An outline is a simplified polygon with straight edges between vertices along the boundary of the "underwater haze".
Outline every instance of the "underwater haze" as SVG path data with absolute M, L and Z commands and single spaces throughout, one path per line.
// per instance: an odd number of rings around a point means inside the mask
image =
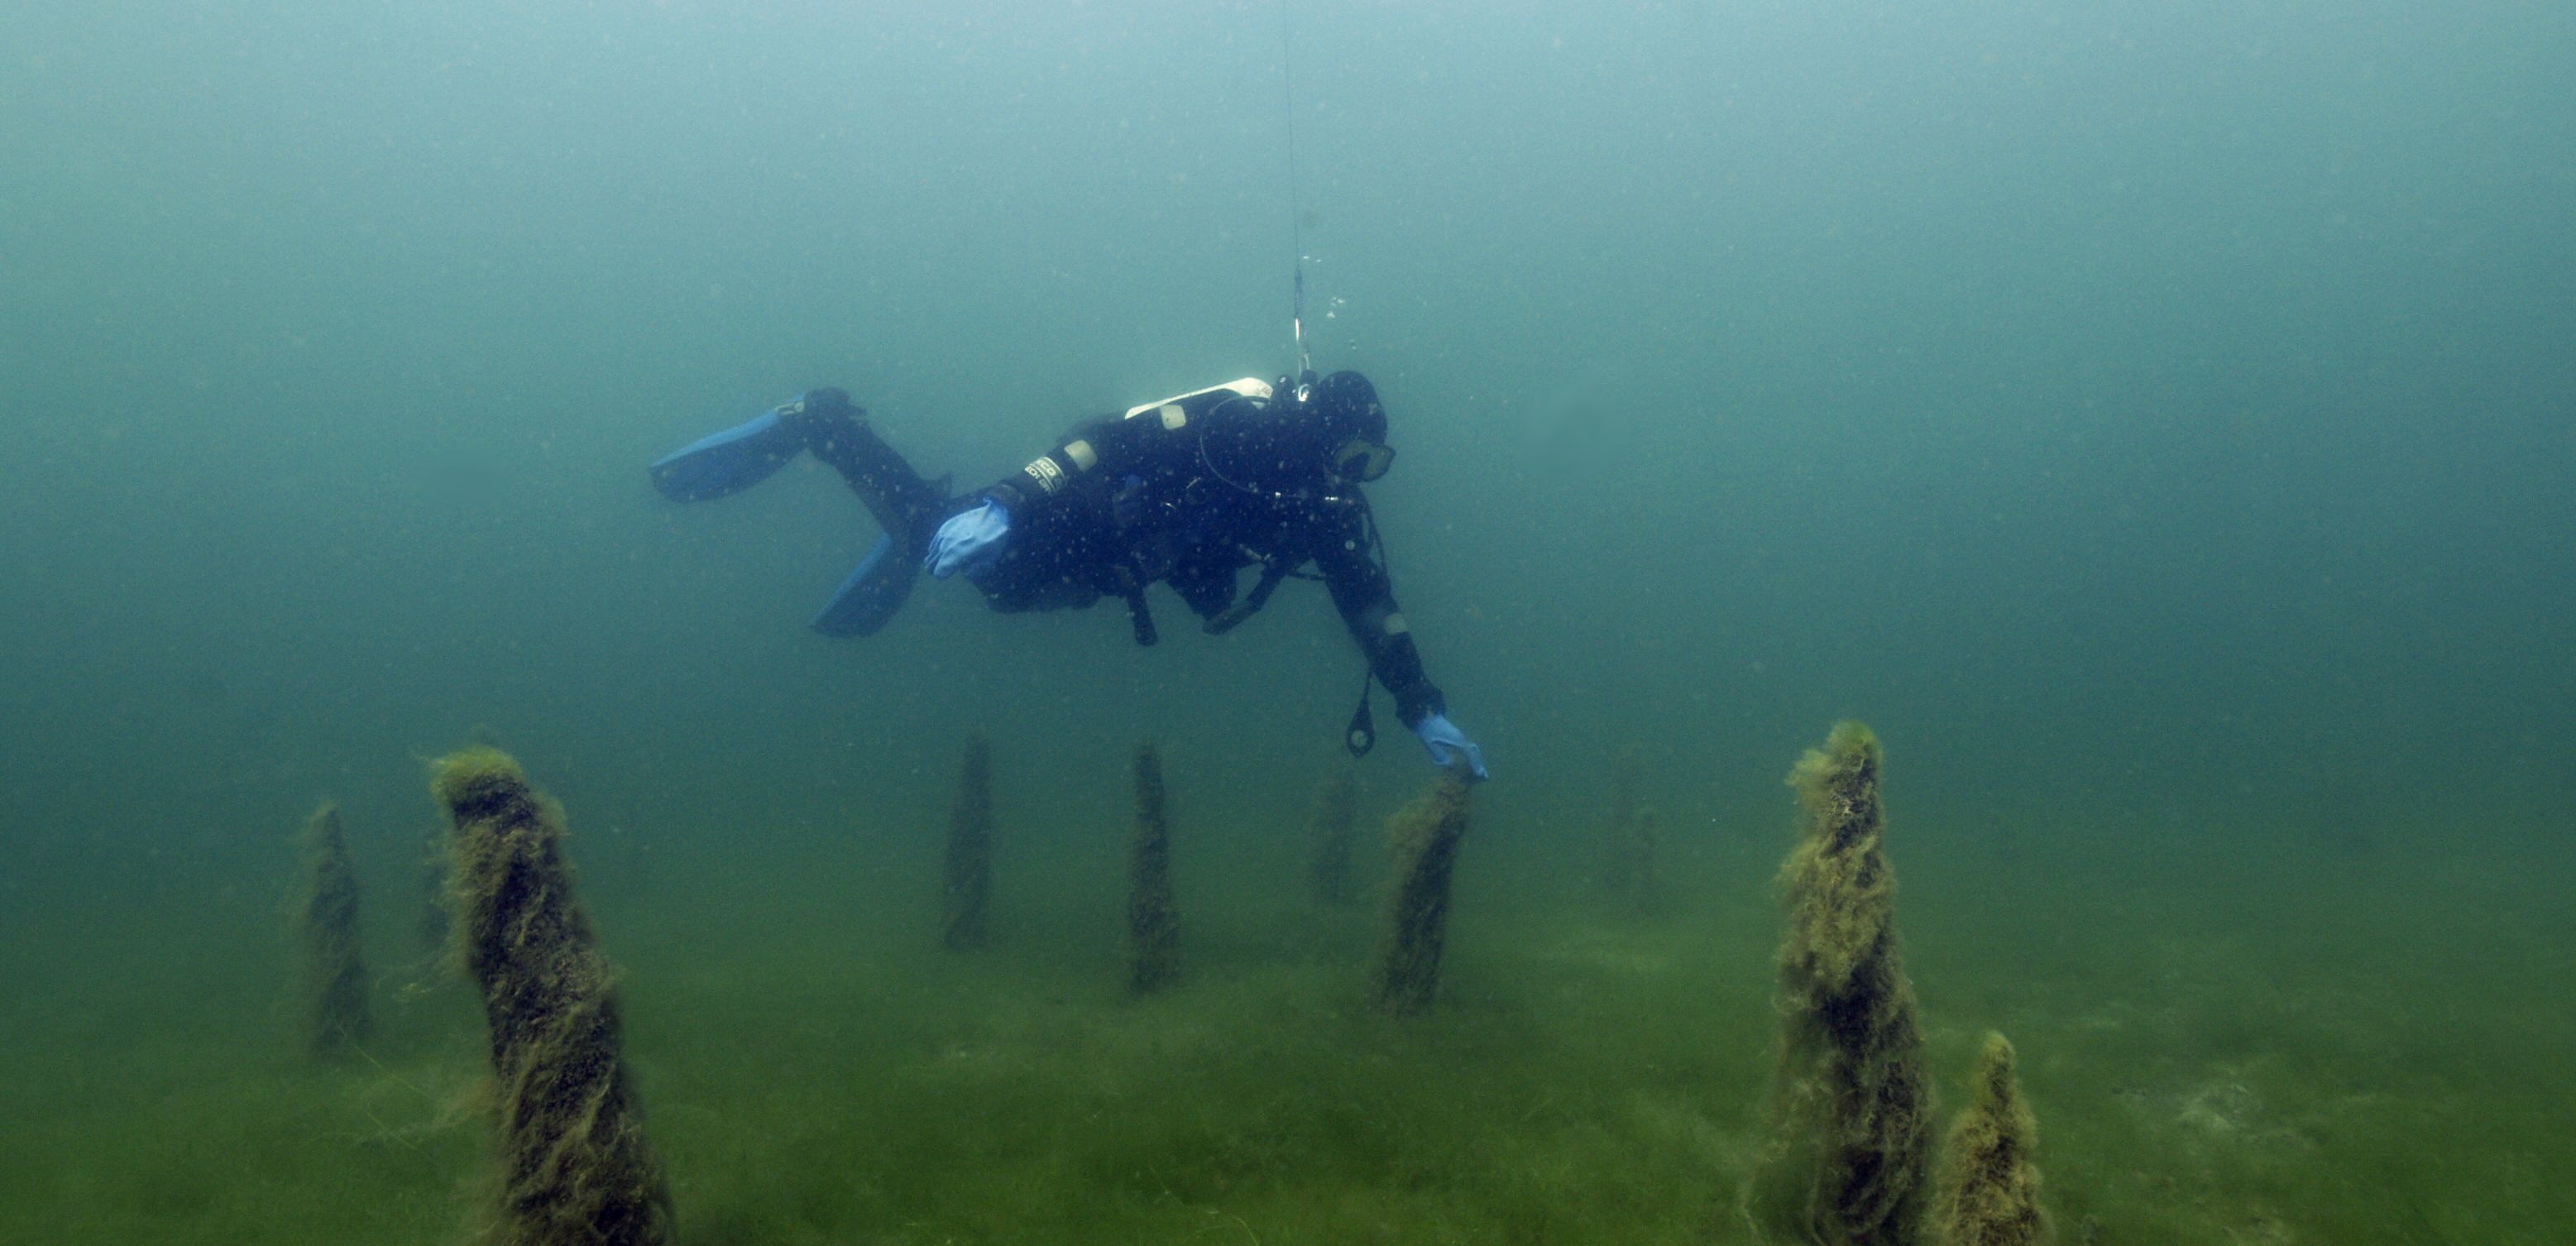
M 555 798 L 627 1015 L 626 1054 L 686 1243 L 1511 1243 L 1763 1241 L 1742 1197 L 1773 1131 L 1775 870 L 1791 844 L 1790 766 L 1843 718 L 1882 739 L 1899 918 L 1946 1122 L 1991 1028 L 2017 1047 L 2061 1242 L 2559 1243 L 2576 1237 L 2576 817 L 2576 7 L 2534 2 L 1185 2 L 11 1 L 0 18 L 0 745 L 0 1243 L 460 1242 L 485 1225 L 493 1150 L 481 1001 L 417 929 L 440 811 L 423 762 L 478 740 L 506 747 Z M 1078 419 L 1293 365 L 1289 314 L 1301 254 L 1314 365 L 1375 380 L 1399 456 L 1368 494 L 1427 671 L 1490 765 L 1460 857 L 1440 998 L 1422 1017 L 1377 1017 L 1361 991 L 1378 912 L 1308 903 L 1309 805 L 1336 768 L 1364 663 L 1320 586 L 1291 580 L 1258 618 L 1211 638 L 1160 588 L 1161 644 L 1137 647 L 1122 605 L 1009 616 L 928 578 L 880 634 L 831 640 L 806 627 L 879 533 L 839 476 L 807 456 L 742 495 L 682 506 L 655 495 L 646 464 L 815 386 L 843 386 L 923 474 L 979 488 L 1049 448 Z M 340 1060 L 308 1060 L 294 1026 L 296 830 L 322 799 L 342 808 L 362 895 L 374 1033 Z M 1166 767 L 1183 976 L 1130 999 L 1120 947 L 1134 747 L 1155 740 Z M 990 945 L 939 947 L 941 840 L 968 732 L 992 738 L 996 825 Z M 1360 781 L 1364 882 L 1378 882 L 1374 827 L 1438 774 L 1382 694 Z M 1604 825 L 1623 766 L 1663 817 L 1652 902 L 1603 887 Z

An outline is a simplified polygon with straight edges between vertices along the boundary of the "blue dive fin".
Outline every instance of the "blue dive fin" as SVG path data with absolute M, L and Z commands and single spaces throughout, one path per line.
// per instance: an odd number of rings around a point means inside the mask
M 911 593 L 919 570 L 918 559 L 897 555 L 891 535 L 881 537 L 810 625 L 817 632 L 836 637 L 865 636 L 875 633 L 896 614 Z
M 769 478 L 805 447 L 802 436 L 773 410 L 740 425 L 700 439 L 652 463 L 649 474 L 656 489 L 671 500 L 686 502 L 707 500 L 731 494 Z

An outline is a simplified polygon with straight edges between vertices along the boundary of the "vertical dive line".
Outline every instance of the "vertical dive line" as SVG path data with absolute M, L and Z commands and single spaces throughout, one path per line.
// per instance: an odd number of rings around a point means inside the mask
M 1283 113 L 1287 150 L 1288 207 L 1290 211 L 1292 247 L 1292 337 L 1296 370 L 1291 382 L 1302 393 L 1312 369 L 1303 326 L 1305 300 L 1304 261 L 1302 242 L 1302 219 L 1295 117 L 1296 104 L 1290 0 L 1280 0 L 1278 8 L 1282 53 Z

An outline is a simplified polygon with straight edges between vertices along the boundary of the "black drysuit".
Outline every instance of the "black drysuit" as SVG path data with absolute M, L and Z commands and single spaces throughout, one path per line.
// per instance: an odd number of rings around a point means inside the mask
M 1164 582 L 1217 632 L 1258 608 L 1280 581 L 1312 563 L 1377 679 L 1393 696 L 1406 727 L 1445 710 L 1439 690 L 1428 681 L 1374 545 L 1374 524 L 1355 484 L 1325 485 L 1321 451 L 1280 433 L 1297 428 L 1298 412 L 1272 402 L 1267 384 L 1238 382 L 1079 424 L 1049 453 L 977 495 L 952 500 L 921 478 L 864 423 L 845 422 L 814 440 L 815 454 L 838 469 L 908 556 L 918 559 L 943 520 L 993 499 L 1009 513 L 1009 531 L 998 559 L 968 575 L 994 609 L 1008 612 L 1091 606 L 1103 596 L 1121 597 L 1135 614 L 1139 642 L 1152 644 L 1154 631 L 1143 593 L 1148 583 Z M 1238 573 L 1249 566 L 1262 569 L 1250 593 L 1238 603 Z

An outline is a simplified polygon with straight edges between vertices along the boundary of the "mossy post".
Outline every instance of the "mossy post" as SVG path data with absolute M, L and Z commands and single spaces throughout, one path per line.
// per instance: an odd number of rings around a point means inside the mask
M 1313 854 L 1309 869 L 1309 891 L 1314 902 L 1325 907 L 1347 907 L 1353 899 L 1350 874 L 1354 846 L 1357 794 L 1356 771 L 1348 764 L 1338 765 L 1318 793 L 1311 820 Z
M 2036 1140 L 2035 1119 L 2022 1099 L 2016 1077 L 2014 1048 L 2001 1034 L 1989 1033 L 1982 1046 L 1971 1105 L 1957 1118 L 1943 1149 L 1934 1218 L 1939 1246 L 2040 1246 L 2052 1239 L 2051 1227 L 2039 1201 L 2040 1175 L 2030 1156 Z
M 1637 886 L 1636 828 L 1642 809 L 1643 761 L 1639 749 L 1633 744 L 1622 747 L 1613 759 L 1610 771 L 1610 795 L 1600 839 L 1602 883 L 1616 897 L 1634 900 Z
M 1132 958 L 1130 985 L 1139 994 L 1157 992 L 1177 979 L 1179 972 L 1178 920 L 1171 877 L 1169 831 L 1166 813 L 1166 796 L 1158 750 L 1149 742 L 1138 745 L 1134 763 L 1136 817 L 1130 857 L 1130 887 L 1127 921 Z
M 1430 790 L 1399 811 L 1388 824 L 1392 884 L 1388 895 L 1387 922 L 1371 979 L 1372 1002 L 1380 1011 L 1397 1016 L 1416 1014 L 1429 1006 L 1436 994 L 1456 854 L 1469 824 L 1470 790 L 1465 779 L 1454 771 L 1443 775 Z
M 301 838 L 303 884 L 294 907 L 294 924 L 303 959 L 302 1010 L 307 1052 L 322 1059 L 338 1056 L 366 1038 L 371 1028 L 367 972 L 362 953 L 359 919 L 360 886 L 354 871 L 337 805 L 324 802 L 307 820 Z
M 951 951 L 983 948 L 986 938 L 986 911 L 991 889 L 991 850 L 993 815 L 990 742 L 980 731 L 967 736 L 958 787 L 952 806 L 944 855 L 942 941 Z
M 1636 913 L 1645 913 L 1655 909 L 1660 898 L 1659 857 L 1662 838 L 1662 820 L 1660 812 L 1655 806 L 1647 805 L 1640 808 L 1630 822 L 1628 841 L 1630 853 L 1628 899 Z
M 451 814 L 456 916 L 463 966 L 484 995 L 497 1088 L 502 1163 L 502 1206 L 488 1237 L 501 1246 L 659 1246 L 672 1236 L 671 1206 L 660 1166 L 642 1133 L 639 1106 L 620 1056 L 621 1027 L 611 966 L 597 949 L 588 918 L 573 894 L 560 808 L 532 789 L 515 760 L 495 749 L 477 746 L 437 761 L 432 791 Z
M 1781 873 L 1788 927 L 1779 956 L 1779 1008 L 1783 1018 L 1782 1144 L 1775 1157 L 1778 1179 L 1804 1190 L 1797 1231 L 1826 1246 L 1898 1246 L 1911 1242 L 1924 1205 L 1931 1112 L 1913 991 L 1903 971 L 1893 921 L 1894 876 L 1881 848 L 1880 746 L 1866 727 L 1847 721 L 1834 727 L 1825 749 L 1808 751 L 1789 777 L 1803 809 L 1801 834 Z

